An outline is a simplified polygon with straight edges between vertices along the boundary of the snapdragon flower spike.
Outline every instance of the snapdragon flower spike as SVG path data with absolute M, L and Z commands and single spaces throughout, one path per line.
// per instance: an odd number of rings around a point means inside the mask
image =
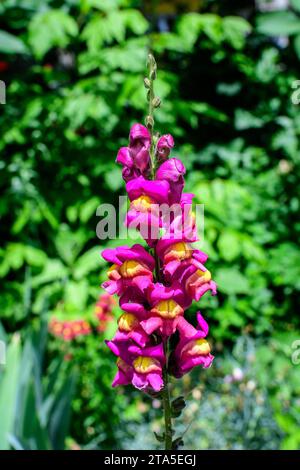
M 130 342 L 126 343 L 113 341 L 108 341 L 106 343 L 111 350 L 118 358 L 117 364 L 118 368 L 118 371 L 113 382 L 113 386 L 131 384 L 136 388 L 142 390 L 153 390 L 157 392 L 161 390 L 163 386 L 163 379 L 162 375 L 163 367 L 165 364 L 165 357 L 162 343 L 154 346 L 149 346 L 142 348 Z
M 201 366 L 204 368 L 210 367 L 214 358 L 210 351 L 211 351 L 210 346 L 206 339 L 205 339 L 208 333 L 208 325 L 200 313 L 198 312 L 197 317 L 198 325 L 197 329 L 188 323 L 182 324 L 178 328 L 180 336 L 179 342 L 175 349 L 170 361 L 173 375 L 177 378 L 179 378 L 188 372 L 196 366 Z
M 150 156 L 149 152 L 151 143 L 151 137 L 147 128 L 140 124 L 134 124 L 130 130 L 129 141 L 129 147 L 121 147 L 117 156 L 116 162 L 121 164 L 123 168 L 122 174 L 123 178 L 126 182 L 141 175 L 148 176 L 150 169 Z
M 159 391 L 163 389 L 163 370 L 168 362 L 168 370 L 164 369 L 165 377 L 170 373 L 179 378 L 198 364 L 208 368 L 213 359 L 208 343 L 205 338 L 209 327 L 199 312 L 197 316 L 198 325 L 197 329 L 186 320 L 184 313 L 194 300 L 198 301 L 207 290 L 216 295 L 216 285 L 206 267 L 207 255 L 198 249 L 193 248 L 193 242 L 197 241 L 196 219 L 192 209 L 193 194 L 184 192 L 184 177 L 186 170 L 182 162 L 177 158 L 168 158 L 174 145 L 173 137 L 169 134 L 163 135 L 157 140 L 153 135 L 153 118 L 150 105 L 149 115 L 146 120 L 151 132 L 141 124 L 136 124 L 130 129 L 129 147 L 123 147 L 118 151 L 117 162 L 123 166 L 122 172 L 130 203 L 125 222 L 128 227 L 137 229 L 153 251 L 154 258 L 141 245 L 127 246 L 104 250 L 102 256 L 112 265 L 108 271 L 108 280 L 102 285 L 110 295 L 115 293 L 120 297 L 119 304 L 124 313 L 119 318 L 117 331 L 114 338 L 106 344 L 118 358 L 117 363 L 118 370 L 113 382 L 113 386 L 131 384 L 138 389 L 148 391 Z M 166 359 L 164 350 L 167 343 L 171 345 L 171 354 Z M 148 80 L 145 85 L 150 95 L 153 91 Z M 168 343 L 169 338 L 176 333 L 175 341 Z
M 109 294 L 114 294 L 121 295 L 131 286 L 135 287 L 143 293 L 152 282 L 153 278 L 153 271 L 155 262 L 152 256 L 139 244 L 136 244 L 131 248 L 127 246 L 123 246 L 113 249 L 107 249 L 102 252 L 103 258 L 113 264 L 108 271 L 108 275 L 109 281 L 104 282 L 102 286 Z

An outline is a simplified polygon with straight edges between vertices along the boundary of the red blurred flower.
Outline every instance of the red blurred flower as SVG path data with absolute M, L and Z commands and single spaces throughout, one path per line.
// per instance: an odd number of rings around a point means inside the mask
M 9 66 L 9 63 L 5 61 L 0 61 L 0 72 L 6 72 L 4 71 L 8 70 Z

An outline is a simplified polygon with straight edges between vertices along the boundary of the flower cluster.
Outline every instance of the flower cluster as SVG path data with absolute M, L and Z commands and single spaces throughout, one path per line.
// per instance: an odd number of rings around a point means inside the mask
M 108 323 L 113 320 L 112 310 L 116 303 L 114 299 L 111 295 L 104 293 L 99 298 L 96 304 L 94 314 L 95 318 L 91 322 L 86 319 L 74 319 L 68 320 L 55 317 L 52 318 L 49 323 L 49 332 L 56 337 L 61 339 L 64 341 L 69 342 L 77 338 L 91 334 L 93 331 L 93 324 L 99 333 L 103 333 L 106 329 Z
M 71 341 L 80 336 L 84 336 L 90 334 L 92 331 L 90 324 L 86 321 L 81 319 L 79 320 L 74 320 L 64 321 L 54 318 L 49 322 L 49 332 L 56 337 L 61 339 L 65 341 Z
M 194 299 L 197 303 L 207 290 L 216 295 L 216 285 L 205 265 L 208 255 L 192 247 L 197 238 L 195 220 L 191 207 L 193 195 L 183 192 L 185 168 L 182 162 L 176 158 L 168 158 L 174 143 L 172 136 L 167 134 L 157 139 L 144 125 L 134 124 L 130 131 L 128 147 L 122 147 L 118 153 L 117 160 L 123 167 L 123 177 L 130 202 L 130 206 L 126 218 L 126 224 L 137 228 L 145 239 L 149 250 L 138 244 L 110 249 L 105 249 L 102 253 L 103 258 L 111 264 L 108 273 L 108 279 L 103 285 L 108 294 L 118 294 L 120 306 L 124 313 L 119 318 L 117 331 L 113 339 L 106 344 L 117 357 L 118 371 L 112 386 L 132 384 L 139 389 L 158 392 L 164 387 L 164 373 L 180 377 L 199 364 L 205 368 L 210 366 L 213 359 L 206 337 L 208 333 L 208 325 L 199 311 L 195 320 L 196 327 L 189 323 L 184 314 Z M 177 332 L 178 341 L 173 350 L 168 351 L 169 338 Z
M 115 299 L 110 295 L 105 293 L 100 296 L 99 299 L 96 304 L 95 309 L 95 316 L 97 320 L 97 331 L 101 333 L 105 331 L 109 322 L 113 320 L 112 310 L 116 303 Z

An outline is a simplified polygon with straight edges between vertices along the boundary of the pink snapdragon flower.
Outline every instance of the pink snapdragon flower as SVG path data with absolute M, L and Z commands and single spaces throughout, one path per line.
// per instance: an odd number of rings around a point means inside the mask
M 128 342 L 128 340 L 133 340 L 138 346 L 144 347 L 149 341 L 149 337 L 142 327 L 141 322 L 144 316 L 139 316 L 132 313 L 123 313 L 118 320 L 118 329 L 112 341 L 117 342 L 115 343 L 122 342 Z
M 103 258 L 113 264 L 109 269 L 107 274 L 108 274 L 109 281 L 104 282 L 102 286 L 104 287 L 109 294 L 113 294 L 122 295 L 131 285 L 143 292 L 152 283 L 153 277 L 153 271 L 155 262 L 152 256 L 140 245 L 136 244 L 131 248 L 127 246 L 123 246 L 113 249 L 107 249 L 102 252 Z
M 172 373 L 178 378 L 190 371 L 190 370 L 196 366 L 201 366 L 204 368 L 209 368 L 214 358 L 214 357 L 210 352 L 210 348 L 209 344 L 205 339 L 208 333 L 208 325 L 200 313 L 197 314 L 198 327 L 197 329 L 188 323 L 179 326 L 180 339 L 171 359 L 172 365 Z
M 156 150 L 156 154 L 158 162 L 162 162 L 166 160 L 169 156 L 170 152 L 174 146 L 174 140 L 172 136 L 173 135 L 167 134 L 160 137 L 157 143 Z
M 162 224 L 159 208 L 161 204 L 168 204 L 168 200 L 170 191 L 170 184 L 166 181 L 153 181 L 147 180 L 141 176 L 130 181 L 126 184 L 126 188 L 130 202 L 130 207 L 126 217 L 126 226 L 131 227 L 138 228 L 141 234 L 150 246 L 153 246 L 158 237 L 160 228 Z
M 171 336 L 176 330 L 180 322 L 185 321 L 183 317 L 184 311 L 190 303 L 190 299 L 186 296 L 179 283 L 175 282 L 171 286 L 167 287 L 161 283 L 156 283 L 150 286 L 148 290 L 148 296 L 150 307 L 148 318 L 144 319 L 141 324 L 146 333 L 151 334 L 158 331 L 164 339 L 165 338 Z
M 170 187 L 168 202 L 171 205 L 175 203 L 180 203 L 182 193 L 184 185 L 184 175 L 186 171 L 184 165 L 179 159 L 175 158 L 171 158 L 163 163 L 158 169 L 156 175 L 157 180 L 162 181 L 166 181 L 169 183 Z
M 192 243 L 198 240 L 198 236 L 196 224 L 196 220 L 192 205 L 194 194 L 188 193 L 182 193 L 179 203 L 173 203 L 170 207 L 170 213 L 171 217 L 166 214 L 163 218 L 163 223 L 162 225 L 165 230 L 161 238 L 166 240 L 177 239 L 181 239 L 184 241 Z
M 149 152 L 151 143 L 151 137 L 147 128 L 140 124 L 134 124 L 130 130 L 129 141 L 129 147 L 122 147 L 119 151 L 115 162 L 122 164 L 123 168 L 122 174 L 123 178 L 126 182 L 141 175 L 147 176 L 149 174 L 150 166 L 150 156 Z
M 107 344 L 114 354 L 119 358 L 117 363 L 118 367 L 118 371 L 113 382 L 113 386 L 124 385 L 131 383 L 138 389 L 147 391 L 149 389 L 157 392 L 161 390 L 163 386 L 163 382 L 162 371 L 165 364 L 165 358 L 163 344 L 160 344 L 143 348 L 139 346 L 129 342 L 126 344 L 113 341 L 108 341 Z

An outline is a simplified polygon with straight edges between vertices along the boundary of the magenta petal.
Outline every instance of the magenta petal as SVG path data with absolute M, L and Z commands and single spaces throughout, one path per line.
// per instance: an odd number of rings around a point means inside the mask
M 130 168 L 126 166 L 124 166 L 122 170 L 122 177 L 123 179 L 126 183 L 135 178 L 138 176 L 136 170 L 132 168 Z
M 132 384 L 133 386 L 138 389 L 141 390 L 145 389 L 147 387 L 148 383 L 146 376 L 135 372 L 133 373 Z
M 176 182 L 178 181 L 180 177 L 184 175 L 186 171 L 184 166 L 182 162 L 178 159 L 177 158 L 173 158 L 166 161 L 161 165 L 157 171 L 156 175 L 157 179 L 161 180 L 165 180 L 171 182 Z
M 116 281 L 110 280 L 104 282 L 101 287 L 105 289 L 108 294 L 113 295 L 119 292 L 120 292 L 120 285 L 121 287 L 120 281 Z
M 195 296 L 195 300 L 198 301 L 199 301 L 202 296 L 209 290 L 213 291 L 212 292 L 212 295 L 216 295 L 216 283 L 212 281 L 209 282 L 204 284 L 196 289 Z
M 132 285 L 136 286 L 141 292 L 145 292 L 149 287 L 151 284 L 152 286 L 152 279 L 147 276 L 137 276 L 132 279 Z
M 192 205 L 193 199 L 195 196 L 195 194 L 191 193 L 182 193 L 181 200 L 180 199 L 180 204 L 183 205 L 187 204 L 188 205 Z
M 116 160 L 116 162 L 121 164 L 129 168 L 132 168 L 133 164 L 133 160 L 130 154 L 130 149 L 127 147 L 121 147 L 118 152 Z
M 111 249 L 105 249 L 102 253 L 102 257 L 107 261 L 119 265 L 123 264 L 127 260 L 133 260 L 138 261 L 144 263 L 148 266 L 151 271 L 154 269 L 155 263 L 154 259 L 142 245 L 138 244 L 134 244 L 131 248 L 127 245 L 121 246 L 117 248 Z
M 149 291 L 149 298 L 151 305 L 156 305 L 160 300 L 164 300 L 173 299 L 178 303 L 183 306 L 185 303 L 185 295 L 182 287 L 179 282 L 175 281 L 171 286 L 167 287 L 161 283 L 157 283 L 153 284 L 153 285 Z
M 115 249 L 104 249 L 101 254 L 104 259 L 109 262 L 120 265 L 122 264 L 117 257 L 117 250 Z
M 183 317 L 179 317 L 177 325 L 177 328 L 179 332 L 181 337 L 183 337 L 187 339 L 194 337 L 198 332 L 198 330 L 192 325 Z M 201 315 L 200 315 L 203 321 L 205 321 Z
M 164 365 L 165 359 L 163 344 L 161 342 L 160 344 L 153 346 L 148 347 L 143 350 L 143 355 L 151 357 L 157 359 Z
M 166 265 L 164 269 L 164 272 L 167 273 L 171 276 L 175 273 L 177 269 L 180 265 L 180 261 L 176 260 L 173 260 Z
M 145 332 L 150 335 L 151 334 L 155 331 L 161 327 L 163 322 L 161 318 L 155 317 L 150 317 L 150 318 L 141 322 L 141 325 Z
M 141 329 L 139 330 L 133 331 L 130 333 L 129 333 L 132 340 L 136 342 L 139 346 L 144 347 L 147 343 L 149 340 L 149 338 L 147 334 Z
M 176 330 L 178 322 L 178 318 L 176 318 L 171 320 L 169 319 L 165 319 L 163 322 L 161 330 L 161 333 L 163 337 L 170 337 Z
M 194 250 L 193 255 L 193 256 L 197 261 L 201 263 L 205 263 L 207 261 L 208 257 L 209 256 L 205 253 L 199 250 Z
M 150 142 L 151 137 L 149 132 L 147 128 L 144 125 L 137 123 L 131 127 L 129 137 L 131 146 L 132 145 L 133 145 L 136 140 L 149 140 Z
M 112 387 L 114 387 L 122 385 L 127 385 L 132 382 L 131 381 L 121 370 L 118 370 L 116 374 L 112 383 Z
M 208 334 L 209 330 L 209 326 L 208 324 L 201 314 L 200 310 L 198 313 L 197 311 L 197 318 L 198 328 L 199 326 L 198 334 L 201 332 L 203 336 L 201 337 L 205 338 Z
M 146 316 L 147 312 L 143 304 L 145 301 L 143 294 L 133 287 L 131 288 L 127 288 L 124 294 L 120 297 L 120 301 L 119 301 L 121 309 L 126 312 L 134 314 L 140 318 L 144 318 Z
M 124 341 L 128 341 L 129 337 L 129 333 L 128 332 L 124 332 L 119 330 L 118 329 L 112 341 L 120 342 Z M 108 346 L 110 347 L 109 344 Z M 111 347 L 110 349 L 112 350 Z
M 137 168 L 143 173 L 145 172 L 149 165 L 150 161 L 150 156 L 148 148 L 142 148 L 135 154 L 134 163 Z
M 159 391 L 161 390 L 164 384 L 163 381 L 161 374 L 155 373 L 154 372 L 152 373 L 147 374 L 147 377 L 150 385 L 153 389 L 153 390 L 158 392 Z
M 174 140 L 171 134 L 165 134 L 160 137 L 157 144 L 157 149 L 160 150 L 163 148 L 165 148 L 172 149 L 174 146 Z
M 204 368 L 209 368 L 214 358 L 214 356 L 210 354 L 209 354 L 205 356 L 197 356 L 188 358 L 181 366 L 182 371 L 186 372 L 192 369 L 192 368 L 200 365 Z
M 110 349 L 116 356 L 120 356 L 120 352 L 121 352 L 117 344 L 112 341 L 108 341 L 106 340 L 105 342 L 106 344 Z
M 130 181 L 126 185 L 126 190 L 128 194 L 130 201 L 132 201 L 138 198 L 143 195 L 147 195 L 157 203 L 168 203 L 168 196 L 170 187 L 168 181 L 154 181 L 146 180 L 143 176 L 139 176 L 139 177 Z

